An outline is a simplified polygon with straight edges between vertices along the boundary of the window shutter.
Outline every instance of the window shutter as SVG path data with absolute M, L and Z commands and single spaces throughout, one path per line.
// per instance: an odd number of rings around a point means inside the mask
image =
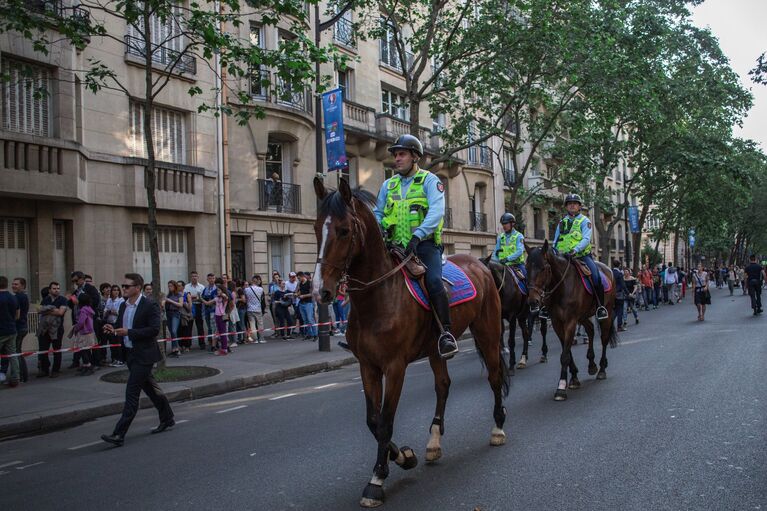
M 23 220 L 18 220 L 16 223 L 17 245 L 16 243 L 18 249 L 26 249 L 26 222 Z
M 58 222 L 54 224 L 55 230 L 55 250 L 64 250 L 64 224 Z
M 5 232 L 5 220 L 1 219 L 0 220 L 0 248 L 5 248 L 5 237 L 6 239 Z

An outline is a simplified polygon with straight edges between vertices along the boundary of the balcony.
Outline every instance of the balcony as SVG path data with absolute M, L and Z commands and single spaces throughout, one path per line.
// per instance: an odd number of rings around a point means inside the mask
M 487 232 L 487 215 L 483 213 L 474 212 L 470 212 L 470 230 L 477 232 Z
M 402 135 L 410 133 L 410 122 L 395 117 L 388 114 L 376 114 L 376 130 L 379 135 L 384 138 L 395 139 Z M 427 151 L 431 140 L 431 131 L 427 128 L 419 127 L 419 139 L 425 142 Z
M 514 186 L 515 182 L 515 178 L 513 169 L 509 168 L 505 168 L 504 170 L 503 168 L 503 174 L 504 184 L 505 186 L 510 187 Z
M 447 229 L 452 229 L 453 225 L 452 208 L 446 208 L 445 210 L 444 221 L 443 227 Z
M 333 40 L 337 43 L 348 47 L 355 48 L 356 44 L 352 21 L 342 17 L 333 26 Z
M 375 109 L 346 100 L 344 100 L 344 122 L 345 128 L 350 128 L 369 133 L 374 133 L 376 130 L 375 113 Z
M 64 6 L 60 0 L 26 0 L 24 3 L 28 10 L 35 13 L 49 16 L 53 18 L 68 18 L 84 25 L 89 25 L 90 21 L 90 12 L 80 6 Z
M 250 71 L 249 84 L 249 90 L 252 98 L 268 102 L 269 98 L 270 74 L 268 70 L 262 69 L 255 70 L 251 69 Z
M 394 41 L 387 41 L 381 40 L 379 43 L 380 63 L 397 71 L 403 72 L 398 51 Z M 405 55 L 406 65 L 409 70 L 412 66 L 414 61 L 414 54 L 406 50 Z
M 194 56 L 189 54 L 185 54 L 181 55 L 178 51 L 171 49 L 164 45 L 159 46 L 155 45 L 152 49 L 151 58 L 152 62 L 164 66 L 161 70 L 172 73 L 196 75 L 196 60 Z M 129 35 L 125 35 L 124 40 L 126 48 L 125 52 L 126 56 L 133 57 L 131 60 L 138 63 L 144 63 L 146 58 L 145 54 L 146 48 L 145 42 L 143 39 Z
M 259 211 L 273 211 L 277 213 L 301 214 L 301 205 L 300 186 L 295 184 L 285 183 L 278 181 L 276 182 L 270 179 L 258 179 Z
M 467 163 L 473 166 L 477 166 L 489 169 L 492 168 L 492 160 L 490 148 L 488 146 L 478 145 L 480 146 L 475 145 L 468 148 L 468 152 Z
M 296 90 L 292 85 L 281 78 L 277 76 L 276 81 L 276 103 L 309 113 L 312 111 L 311 105 L 311 101 L 307 99 L 307 94 L 305 90 Z

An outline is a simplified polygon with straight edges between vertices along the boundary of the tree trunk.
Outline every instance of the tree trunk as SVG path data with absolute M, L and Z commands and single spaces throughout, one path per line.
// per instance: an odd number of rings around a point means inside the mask
M 417 100 L 411 97 L 410 100 L 409 110 L 410 116 L 410 134 L 420 139 L 420 101 Z M 426 145 L 425 140 L 421 140 L 422 144 Z
M 641 232 L 649 212 L 649 205 L 652 198 L 648 198 L 647 203 L 643 205 L 638 219 L 639 233 L 632 233 L 632 239 L 633 245 L 632 247 L 633 253 L 634 273 L 637 274 L 640 267 L 645 263 L 641 259 Z
M 674 234 L 673 253 L 672 262 L 677 266 L 679 266 L 678 256 L 679 250 L 678 252 L 679 244 L 679 230 L 677 229 Z
M 152 272 L 151 279 L 154 299 L 160 304 L 161 281 L 160 271 L 159 247 L 157 233 L 157 208 L 155 192 L 156 188 L 155 148 L 153 142 L 152 118 L 153 100 L 152 52 L 151 29 L 149 4 L 145 2 L 143 15 L 145 60 L 145 88 L 144 139 L 146 146 L 146 152 L 147 164 L 144 179 L 147 196 L 148 234 L 150 241 L 150 253 Z M 163 355 L 166 351 L 166 343 L 161 343 L 160 349 Z M 164 356 L 158 367 L 165 367 Z

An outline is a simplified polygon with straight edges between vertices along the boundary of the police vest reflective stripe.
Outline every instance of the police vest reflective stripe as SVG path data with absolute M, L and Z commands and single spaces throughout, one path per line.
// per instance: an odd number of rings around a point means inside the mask
M 505 259 L 511 256 L 516 250 L 518 241 L 523 235 L 517 231 L 513 231 L 510 237 L 504 234 L 500 234 L 500 251 L 499 260 L 505 264 L 517 265 L 522 264 L 526 261 L 526 256 L 524 250 L 519 257 L 507 263 Z
M 390 179 L 387 186 L 387 199 L 381 224 L 387 234 L 387 241 L 398 245 L 405 246 L 409 243 L 414 231 L 422 224 L 428 212 L 429 204 L 424 188 L 424 184 L 429 172 L 422 169 L 418 169 L 405 197 L 402 197 L 401 188 L 401 178 L 398 173 Z M 425 239 L 433 239 L 435 244 L 440 245 L 444 219 L 441 219 L 433 234 Z
M 574 249 L 582 241 L 583 237 L 581 226 L 583 222 L 588 220 L 585 216 L 581 215 L 573 219 L 566 217 L 560 222 L 560 235 L 556 245 L 557 251 L 561 253 L 568 253 Z M 584 249 L 576 253 L 576 257 L 581 257 L 590 254 L 592 250 L 591 242 Z

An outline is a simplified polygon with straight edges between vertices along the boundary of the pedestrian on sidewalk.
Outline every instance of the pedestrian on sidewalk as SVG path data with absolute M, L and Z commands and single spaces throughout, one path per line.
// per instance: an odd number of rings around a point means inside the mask
M 625 300 L 628 293 L 621 268 L 621 262 L 614 258 L 612 271 L 613 275 L 613 279 L 615 286 L 616 297 L 614 307 L 614 314 L 617 324 L 617 330 L 620 332 L 627 330 L 624 326 L 624 310 Z
M 652 280 L 654 299 L 653 304 L 653 309 L 657 309 L 659 303 L 661 303 L 662 295 L 661 291 L 662 287 L 662 280 L 659 269 L 657 266 L 652 273 Z
M 639 278 L 644 294 L 644 310 L 648 312 L 650 305 L 654 303 L 653 299 L 654 295 L 653 290 L 653 275 L 648 262 L 642 271 L 640 271 Z
M 12 280 L 11 288 L 19 306 L 19 317 L 16 323 L 16 330 L 15 351 L 17 354 L 23 352 L 23 341 L 28 332 L 28 321 L 29 299 L 26 293 L 26 279 L 18 277 Z M 19 366 L 19 381 L 23 383 L 28 381 L 28 368 L 24 357 L 17 357 Z M 0 364 L 0 372 L 7 374 L 10 364 L 10 359 L 3 358 Z
M 253 275 L 250 284 L 243 289 L 247 305 L 246 317 L 247 315 L 247 328 L 249 331 L 249 342 L 262 343 L 266 342 L 263 338 L 264 323 L 263 319 L 265 310 L 265 294 L 264 290 L 261 286 L 262 281 L 259 275 Z
M 216 283 L 216 278 L 213 273 L 209 273 L 207 276 L 208 285 L 206 286 L 201 294 L 201 301 L 203 305 L 203 316 L 204 316 L 208 334 L 207 338 L 210 352 L 213 352 L 215 325 L 215 308 L 216 304 L 215 299 L 218 293 L 218 289 Z
M 245 295 L 244 289 L 247 285 L 245 281 L 238 279 L 236 281 L 236 297 L 235 302 L 237 311 L 238 321 L 236 329 L 238 333 L 237 337 L 239 343 L 245 343 L 250 340 L 250 335 L 247 324 L 247 299 Z
M 126 300 L 121 306 L 115 326 L 105 325 L 108 333 L 123 337 L 126 350 L 129 375 L 126 387 L 125 402 L 122 414 L 111 435 L 101 435 L 102 440 L 117 446 L 123 445 L 125 436 L 138 410 L 140 393 L 142 389 L 159 412 L 160 424 L 150 432 L 160 433 L 175 425 L 174 415 L 167 398 L 159 387 L 152 374 L 153 365 L 163 359 L 157 341 L 161 323 L 161 311 L 159 305 L 151 298 L 142 296 L 141 291 L 144 279 L 139 275 L 134 273 L 127 273 L 122 286 Z
M 665 287 L 664 296 L 668 305 L 672 305 L 676 302 L 677 294 L 678 277 L 679 277 L 677 270 L 673 263 L 669 262 L 665 272 L 664 283 Z
M 120 307 L 124 300 L 121 293 L 119 285 L 113 285 L 110 290 L 110 296 L 106 301 L 104 313 L 105 317 L 105 327 L 108 323 L 113 326 L 116 323 Z M 107 342 L 112 345 L 119 345 L 110 347 L 111 357 L 110 367 L 120 367 L 124 365 L 125 359 L 122 343 L 122 338 L 104 333 L 107 337 Z
M 698 311 L 698 321 L 704 321 L 705 319 L 706 305 L 710 304 L 711 302 L 709 287 L 709 274 L 704 270 L 703 265 L 699 262 L 697 270 L 693 275 L 693 281 L 695 292 L 694 302 Z
M 180 348 L 182 353 L 191 351 L 192 341 L 192 331 L 194 323 L 193 304 L 190 293 L 186 291 L 186 284 L 182 281 L 177 281 L 177 289 L 182 290 L 181 297 L 182 306 L 179 310 L 180 318 L 178 333 L 180 338 L 179 342 Z
M 180 346 L 178 341 L 181 316 L 181 309 L 183 306 L 182 288 L 173 280 L 167 282 L 168 289 L 167 293 L 162 302 L 164 309 L 168 327 L 169 337 L 174 340 L 171 341 L 171 350 L 170 357 L 177 358 L 180 356 Z
M 4 276 L 0 276 L 0 354 L 8 356 L 16 353 L 15 345 L 17 332 L 16 327 L 16 323 L 19 318 L 19 305 L 16 297 L 8 289 L 8 279 Z M 9 374 L 7 378 L 10 387 L 16 387 L 19 382 L 19 368 L 18 357 L 13 357 L 9 359 Z
M 291 332 L 292 323 L 289 308 L 292 303 L 292 294 L 287 292 L 286 285 L 284 281 L 280 279 L 278 283 L 278 288 L 274 294 L 273 300 L 275 312 L 274 320 L 275 326 L 275 334 L 284 340 L 288 340 L 293 339 Z
M 740 268 L 738 274 L 738 278 L 740 282 L 742 291 L 742 295 L 746 295 L 748 292 L 746 279 L 745 266 L 744 268 Z
M 627 326 L 627 319 L 629 311 L 634 314 L 635 324 L 639 323 L 637 298 L 639 294 L 638 284 L 637 280 L 633 275 L 630 269 L 626 268 L 624 271 L 624 281 L 626 286 L 627 294 L 624 311 L 624 322 L 623 320 L 624 327 Z
M 340 334 L 345 334 L 346 330 L 347 320 L 345 298 L 346 300 L 347 284 L 343 283 L 339 287 L 337 295 L 333 303 L 333 307 L 336 323 L 336 329 L 333 335 Z
M 51 349 L 56 351 L 53 355 L 53 364 L 52 369 L 50 360 L 47 353 L 38 354 L 39 371 L 37 377 L 48 377 L 55 378 L 59 376 L 61 367 L 62 355 L 60 351 L 64 332 L 63 321 L 67 306 L 67 299 L 60 295 L 61 289 L 59 282 L 54 281 L 41 291 L 42 301 L 38 312 L 40 316 L 38 331 L 38 351 L 45 352 Z
M 199 275 L 197 271 L 190 272 L 190 282 L 184 286 L 184 293 L 189 295 L 191 303 L 191 311 L 196 329 L 197 340 L 199 348 L 204 351 L 205 347 L 205 332 L 203 324 L 203 311 L 204 307 L 200 299 L 205 287 L 199 281 Z M 189 334 L 191 337 L 191 324 Z M 191 347 L 191 339 L 190 344 Z
M 78 313 L 77 322 L 72 328 L 70 335 L 73 340 L 72 347 L 79 350 L 81 354 L 81 367 L 77 370 L 80 376 L 94 375 L 94 365 L 95 361 L 90 349 L 97 341 L 94 331 L 94 322 L 95 312 L 91 305 L 91 298 L 89 294 L 83 293 L 78 299 Z
M 222 279 L 216 279 L 217 285 L 217 294 L 214 300 L 215 302 L 214 316 L 216 325 L 218 346 L 216 350 L 211 350 L 217 355 L 227 355 L 229 351 L 228 346 L 228 327 L 227 323 L 233 304 L 231 298 L 230 292 L 224 287 Z
M 300 273 L 300 282 L 298 290 L 299 307 L 304 324 L 306 327 L 306 333 L 305 340 L 316 341 L 318 337 L 318 331 L 315 318 L 314 302 L 312 294 L 312 284 L 305 273 Z
M 761 298 L 762 288 L 764 283 L 767 278 L 764 270 L 761 265 L 756 262 L 756 256 L 752 254 L 749 258 L 750 262 L 745 268 L 748 290 L 754 316 L 763 313 Z

